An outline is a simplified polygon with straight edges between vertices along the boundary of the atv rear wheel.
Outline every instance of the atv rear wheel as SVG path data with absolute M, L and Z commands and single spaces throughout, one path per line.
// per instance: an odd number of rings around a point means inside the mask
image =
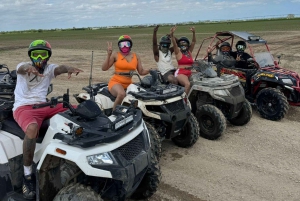
M 228 121 L 232 124 L 237 126 L 241 126 L 247 124 L 250 120 L 252 116 L 252 108 L 250 102 L 247 100 L 246 99 L 243 103 L 242 107 L 239 113 L 236 117 L 232 119 L 228 119 Z
M 99 194 L 98 194 L 89 187 L 76 183 L 73 183 L 61 189 L 58 193 L 53 200 L 54 201 L 76 201 L 80 200 L 99 201 L 103 201 L 103 200 Z
M 150 123 L 146 122 L 145 123 L 148 129 L 149 133 L 150 140 L 151 144 L 151 148 L 152 152 L 156 157 L 158 161 L 160 160 L 162 153 L 161 137 L 160 136 L 157 131 Z
M 212 105 L 206 104 L 199 107 L 196 112 L 196 116 L 199 124 L 200 130 L 200 135 L 204 138 L 211 140 L 214 140 L 220 137 L 226 129 L 226 119 L 223 113 L 216 107 Z
M 185 125 L 180 134 L 181 135 L 175 136 L 177 137 L 172 138 L 172 140 L 176 145 L 180 147 L 187 148 L 192 146 L 195 144 L 199 137 L 199 126 L 196 118 L 192 113 L 188 121 Z
M 277 89 L 273 88 L 265 88 L 260 91 L 257 95 L 256 104 L 257 104 L 257 108 L 261 116 L 266 119 L 276 121 L 282 119 L 286 114 L 289 108 L 289 105 L 287 99 L 281 91 Z
M 157 191 L 161 178 L 161 173 L 159 164 L 157 159 L 153 153 L 151 153 L 151 163 L 150 167 L 148 167 L 147 171 L 143 178 L 141 182 L 135 191 L 131 196 L 132 199 L 138 199 L 136 200 L 145 199 L 150 197 Z

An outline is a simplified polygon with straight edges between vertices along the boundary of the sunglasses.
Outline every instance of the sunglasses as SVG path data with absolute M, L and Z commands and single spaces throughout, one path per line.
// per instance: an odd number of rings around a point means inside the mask
M 243 45 L 237 45 L 237 49 L 240 50 L 245 50 L 246 47 Z
M 127 47 L 131 47 L 131 43 L 128 41 L 122 41 L 124 42 L 120 42 L 119 45 L 120 48 Z
M 42 58 L 40 59 L 45 59 L 49 57 L 48 51 L 44 50 L 33 50 L 35 51 L 31 51 L 31 58 L 35 59 Z
M 225 52 L 229 52 L 231 48 L 227 46 L 223 46 L 222 48 L 221 46 L 221 51 Z

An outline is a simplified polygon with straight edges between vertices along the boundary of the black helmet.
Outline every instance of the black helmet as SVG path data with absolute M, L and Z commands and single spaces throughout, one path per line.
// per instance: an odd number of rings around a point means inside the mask
M 162 36 L 159 43 L 160 44 L 164 43 L 165 44 L 171 44 L 171 42 L 170 38 L 166 35 L 164 36 Z
M 190 41 L 189 40 L 187 37 L 183 36 L 184 37 L 180 37 L 177 41 L 178 46 L 181 40 L 182 41 L 186 41 L 188 43 L 188 47 L 190 45 Z
M 247 46 L 245 42 L 246 41 L 239 41 L 236 43 L 236 47 L 237 51 L 244 51 L 245 50 Z
M 231 51 L 231 48 L 230 44 L 227 42 L 223 42 L 222 44 L 221 42 L 220 49 L 223 53 L 222 48 L 223 47 L 225 46 L 230 48 L 230 50 L 227 52 Z

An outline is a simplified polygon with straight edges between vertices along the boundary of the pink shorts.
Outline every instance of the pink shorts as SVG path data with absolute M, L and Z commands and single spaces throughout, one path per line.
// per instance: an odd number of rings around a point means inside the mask
M 174 74 L 175 78 L 176 77 L 181 74 L 186 75 L 188 77 L 190 77 L 192 73 L 191 74 L 191 70 L 187 70 L 182 68 L 180 68 L 176 70 Z
M 39 130 L 41 126 L 43 121 L 50 118 L 56 114 L 60 112 L 63 112 L 67 110 L 67 108 L 63 108 L 63 104 L 58 104 L 56 107 L 52 108 L 49 107 L 51 106 L 35 109 L 32 108 L 32 105 L 27 105 L 18 107 L 13 113 L 14 118 L 16 122 L 17 122 L 24 132 L 26 132 L 27 128 L 30 124 L 38 124 L 38 130 Z

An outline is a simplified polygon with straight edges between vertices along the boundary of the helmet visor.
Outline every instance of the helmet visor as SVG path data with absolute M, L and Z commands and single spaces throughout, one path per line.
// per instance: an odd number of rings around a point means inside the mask
M 228 46 L 222 46 L 221 49 L 222 52 L 229 52 L 231 48 Z
M 121 48 L 126 47 L 131 47 L 131 43 L 128 41 L 123 41 L 119 43 L 119 47 Z
M 237 45 L 237 50 L 240 51 L 244 51 L 246 47 L 243 45 Z
M 180 41 L 179 44 L 179 46 L 188 46 L 188 43 L 185 41 Z
M 169 48 L 170 46 L 171 45 L 166 43 L 162 43 L 159 45 L 163 48 Z
M 31 58 L 35 59 L 36 60 L 39 58 L 43 59 L 47 59 L 49 56 L 48 51 L 46 50 L 33 50 L 35 51 L 31 51 Z

